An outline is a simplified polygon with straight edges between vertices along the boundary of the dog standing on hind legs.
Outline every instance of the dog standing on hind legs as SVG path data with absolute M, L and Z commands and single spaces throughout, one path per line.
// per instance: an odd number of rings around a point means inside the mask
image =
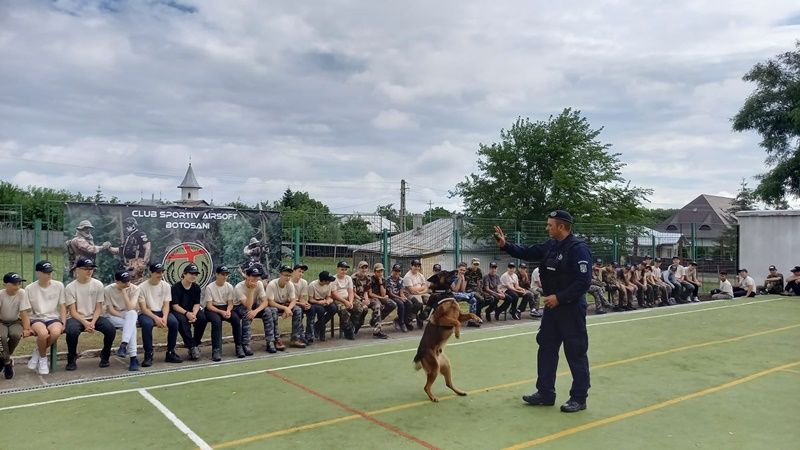
M 444 353 L 444 348 L 450 336 L 454 333 L 456 338 L 460 338 L 460 329 L 461 323 L 471 320 L 481 322 L 480 318 L 474 314 L 470 313 L 465 314 L 461 312 L 459 305 L 454 298 L 444 298 L 437 303 L 425 328 L 414 361 L 416 370 L 424 369 L 427 375 L 427 379 L 424 390 L 432 402 L 438 402 L 438 398 L 433 395 L 431 388 L 439 373 L 444 376 L 447 387 L 460 396 L 466 396 L 466 392 L 461 391 L 453 385 L 450 362 Z

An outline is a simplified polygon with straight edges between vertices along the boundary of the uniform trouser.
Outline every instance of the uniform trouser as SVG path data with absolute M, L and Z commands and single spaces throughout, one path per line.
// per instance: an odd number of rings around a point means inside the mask
M 296 305 L 291 310 L 292 314 L 291 318 L 292 322 L 291 335 L 291 340 L 296 341 L 302 340 L 304 335 L 303 325 L 302 324 L 303 311 L 302 306 Z M 280 318 L 281 314 L 276 308 L 272 308 L 275 312 L 272 329 L 273 331 L 275 341 L 279 340 L 280 334 L 278 323 L 278 319 Z
M 139 314 L 139 321 L 141 328 L 143 347 L 146 355 L 153 355 L 153 329 L 155 326 L 153 319 L 144 314 Z M 174 352 L 176 347 L 179 324 L 175 315 L 167 313 L 167 352 Z M 153 315 L 163 318 L 165 314 L 161 311 L 152 311 Z
M 189 323 L 188 318 L 184 315 L 173 312 L 172 313 L 178 321 L 179 325 L 178 330 L 183 340 L 185 348 L 190 348 L 199 346 L 201 342 L 206 328 L 207 322 L 205 314 L 203 310 L 199 310 L 194 323 Z
M 121 317 L 110 315 L 105 316 L 117 329 L 122 328 L 122 338 L 121 342 L 127 343 L 128 349 L 128 355 L 131 357 L 137 357 L 137 333 L 136 326 L 138 315 L 136 311 L 125 311 Z
M 691 297 L 694 298 L 694 297 L 698 297 L 699 289 L 700 286 L 696 284 L 692 283 L 691 282 L 692 290 Z
M 606 301 L 603 295 L 603 288 L 597 285 L 590 285 L 588 293 L 594 297 L 595 301 L 595 308 L 601 308 L 606 302 Z
M 560 348 L 563 342 L 565 355 L 573 377 L 572 387 L 570 391 L 570 398 L 580 402 L 585 402 L 590 384 L 589 362 L 587 354 L 588 348 L 588 336 L 586 326 L 586 305 L 581 303 L 561 303 L 555 309 L 545 308 L 536 340 L 539 345 L 537 360 L 538 377 L 536 385 L 538 392 L 547 399 L 554 399 L 556 394 L 555 385 Z
M 9 361 L 18 344 L 22 338 L 23 332 L 21 321 L 18 320 L 10 322 L 6 322 L 0 321 L 0 357 L 4 361 Z
M 324 334 L 326 325 L 333 317 L 337 310 L 335 302 L 327 305 L 317 304 L 312 304 L 309 309 L 304 311 L 306 318 L 306 322 L 305 335 L 307 339 L 312 337 L 316 334 Z
M 642 295 L 640 298 L 640 303 L 642 300 L 647 304 L 651 304 L 655 302 L 655 287 L 650 284 L 642 287 Z
M 232 309 L 230 317 L 226 319 L 219 313 L 205 309 L 205 317 L 207 322 L 211 324 L 212 346 L 213 349 L 221 350 L 222 346 L 222 321 L 228 321 L 231 325 L 235 346 L 241 346 L 242 332 L 241 330 L 242 318 Z M 227 310 L 227 305 L 222 306 L 216 306 L 218 309 Z
M 660 298 L 660 301 L 664 303 L 668 303 L 669 293 L 669 291 L 667 285 L 660 284 L 654 286 L 659 294 Z
M 266 342 L 274 342 L 275 336 L 275 325 L 277 322 L 277 309 L 272 307 L 266 307 L 255 316 L 255 318 L 261 318 L 263 323 Z M 242 318 L 242 339 L 241 341 L 244 346 L 250 345 L 252 333 L 252 320 L 246 318 L 247 313 L 250 311 L 242 304 L 234 306 L 234 312 Z
M 101 351 L 101 359 L 108 359 L 110 355 L 111 349 L 116 333 L 116 329 L 112 323 L 106 318 L 101 316 L 97 320 L 94 325 L 94 329 L 104 335 L 103 343 L 103 347 Z M 77 346 L 80 333 L 85 331 L 84 325 L 76 319 L 68 317 L 66 325 L 66 338 L 68 350 L 68 358 L 75 358 L 77 355 Z
M 370 322 L 370 326 L 372 326 L 375 333 L 381 332 L 381 319 L 380 321 L 382 305 L 378 299 L 372 299 L 366 306 L 357 299 L 355 303 L 361 303 L 361 313 L 353 319 L 354 325 L 359 330 L 364 323 L 367 315 L 372 310 L 372 314 Z
M 726 299 L 731 299 L 734 297 L 728 293 L 724 293 L 717 289 L 711 291 L 711 299 L 715 300 Z
M 363 311 L 363 303 L 354 300 L 352 308 L 348 309 L 341 303 L 337 303 L 338 312 L 340 316 L 340 328 L 344 331 L 353 331 L 356 325 L 356 321 L 361 319 Z
M 468 303 L 469 312 L 474 314 L 477 309 L 477 301 L 473 293 L 461 292 L 453 292 L 453 298 L 460 302 L 463 301 Z

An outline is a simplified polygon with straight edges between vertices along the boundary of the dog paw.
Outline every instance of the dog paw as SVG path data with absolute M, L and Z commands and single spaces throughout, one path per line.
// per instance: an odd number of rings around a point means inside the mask
M 461 391 L 455 393 L 459 396 L 467 396 L 467 393 L 465 392 L 459 392 Z
M 439 401 L 439 399 L 435 397 L 432 397 L 430 400 L 435 403 L 438 403 Z

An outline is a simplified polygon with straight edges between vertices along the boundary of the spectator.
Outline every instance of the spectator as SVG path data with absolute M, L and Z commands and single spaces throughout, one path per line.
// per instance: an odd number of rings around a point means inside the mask
M 607 286 L 605 282 L 602 281 L 600 274 L 601 265 L 599 261 L 597 261 L 593 264 L 592 271 L 592 280 L 589 288 L 588 293 L 594 297 L 595 301 L 595 314 L 606 314 L 605 308 L 608 304 L 603 294 L 606 290 Z
M 620 271 L 621 276 L 618 274 L 618 278 L 622 280 L 624 284 L 624 287 L 627 292 L 627 303 L 624 307 L 625 310 L 636 310 L 637 308 L 633 306 L 632 301 L 636 296 L 638 291 L 638 287 L 633 283 L 633 275 L 634 271 L 632 265 L 625 265 Z
M 185 345 L 189 351 L 189 359 L 196 361 L 201 357 L 199 346 L 207 324 L 205 315 L 201 309 L 202 290 L 196 282 L 200 269 L 194 264 L 188 264 L 184 269 L 180 280 L 171 286 L 172 310 L 178 320 L 179 326 L 179 332 Z
M 340 316 L 340 326 L 347 340 L 355 340 L 354 327 L 354 321 L 361 317 L 362 309 L 362 302 L 356 300 L 353 285 L 353 280 L 347 273 L 350 267 L 346 261 L 340 261 L 337 265 L 337 271 L 335 279 L 332 283 L 331 295 L 337 306 Z
M 117 271 L 114 276 L 115 282 L 105 287 L 104 292 L 105 317 L 117 328 L 122 328 L 122 340 L 116 354 L 121 358 L 130 357 L 129 364 L 129 371 L 138 371 L 140 366 L 137 356 L 137 335 L 138 303 L 139 291 L 137 286 L 132 283 L 132 275 L 126 271 Z
M 382 331 L 382 322 L 398 307 L 397 303 L 388 296 L 385 283 L 385 269 L 382 263 L 375 263 L 373 266 L 373 274 L 371 278 L 369 295 L 371 303 L 378 301 L 380 309 L 377 319 L 373 311 L 373 317 L 371 321 L 373 327 L 377 324 L 380 333 L 385 335 Z M 375 337 L 380 337 L 376 335 Z
M 477 301 L 473 293 L 466 291 L 466 277 L 467 265 L 464 261 L 458 264 L 458 268 L 452 279 L 450 289 L 454 298 L 458 301 L 464 301 L 468 303 L 469 313 L 476 313 L 477 307 Z M 470 320 L 466 325 L 470 327 L 480 327 L 480 323 Z
M 508 265 L 507 270 L 500 278 L 500 288 L 499 290 L 505 294 L 506 301 L 503 306 L 506 306 L 507 310 L 511 312 L 512 319 L 517 320 L 521 319 L 520 315 L 518 311 L 517 303 L 525 291 L 519 286 L 515 263 L 511 262 Z
M 241 327 L 242 321 L 240 316 L 236 313 L 234 302 L 235 294 L 234 287 L 227 281 L 231 270 L 225 264 L 215 268 L 215 281 L 204 287 L 201 302 L 205 306 L 204 311 L 207 322 L 211 324 L 212 344 L 212 361 L 220 361 L 222 357 L 222 322 L 227 320 L 231 325 L 237 359 L 246 357 L 242 347 L 241 336 L 242 336 Z
M 497 262 L 490 262 L 489 267 L 489 272 L 483 277 L 482 281 L 483 293 L 485 301 L 487 305 L 486 314 L 486 318 L 487 322 L 491 322 L 492 318 L 492 313 L 495 311 L 499 319 L 499 311 L 498 304 L 500 299 L 505 299 L 505 294 L 501 292 L 499 288 L 501 283 L 500 278 L 497 274 Z M 507 309 L 507 304 L 503 306 Z M 480 311 L 478 311 L 477 315 L 480 315 Z
M 527 303 L 531 309 L 529 314 L 531 318 L 540 318 L 542 315 L 538 307 L 539 294 L 541 291 L 540 287 L 538 293 L 534 290 L 532 280 L 528 272 L 528 268 L 527 264 L 523 262 L 518 269 L 519 286 L 525 290 L 525 294 L 523 296 L 524 303 L 520 308 L 520 314 L 524 313 L 524 304 Z
M 333 317 L 337 310 L 337 308 L 331 295 L 332 283 L 336 278 L 330 275 L 328 271 L 323 271 L 319 273 L 318 280 L 314 280 L 308 285 L 309 301 L 311 307 L 307 313 L 307 327 L 311 327 L 311 323 L 316 317 L 316 321 L 313 326 L 313 330 L 315 337 L 321 341 L 326 341 L 326 325 Z M 308 328 L 305 333 L 308 335 Z
M 668 305 L 676 305 L 676 297 L 680 298 L 680 285 L 676 282 L 675 276 L 676 268 L 672 266 L 668 266 L 667 268 L 662 271 L 662 282 L 667 285 L 667 288 L 669 292 Z
M 727 274 L 724 270 L 719 273 L 719 278 L 720 282 L 719 289 L 715 289 L 711 291 L 711 299 L 715 300 L 726 299 L 730 299 L 734 298 L 734 293 L 733 288 L 731 284 L 727 279 Z
M 234 288 L 234 310 L 242 319 L 242 347 L 246 357 L 254 354 L 250 346 L 252 331 L 252 321 L 257 318 L 261 318 L 264 329 L 267 353 L 276 353 L 277 349 L 274 340 L 274 324 L 277 319 L 277 310 L 270 307 L 261 277 L 263 272 L 257 265 L 246 268 L 245 279 L 237 284 Z
M 761 294 L 781 294 L 784 290 L 784 275 L 778 272 L 776 266 L 770 265 L 768 269 L 769 272 L 763 284 L 763 285 L 757 287 L 757 292 Z
M 65 287 L 65 302 L 71 317 L 67 320 L 66 329 L 66 338 L 68 350 L 66 370 L 71 371 L 76 370 L 77 350 L 79 337 L 82 332 L 92 333 L 96 330 L 103 334 L 103 345 L 100 355 L 99 367 L 104 368 L 110 365 L 109 360 L 112 346 L 116 333 L 115 327 L 109 320 L 102 316 L 104 297 L 104 286 L 100 281 L 92 277 L 96 266 L 91 259 L 81 258 L 75 262 L 75 279 Z
M 144 358 L 141 364 L 142 367 L 150 367 L 153 362 L 154 351 L 153 344 L 153 327 L 167 328 L 167 349 L 164 362 L 171 363 L 182 363 L 182 359 L 175 353 L 179 324 L 175 314 L 170 314 L 171 294 L 171 287 L 163 278 L 164 266 L 160 262 L 149 265 L 150 275 L 148 280 L 139 285 L 139 295 L 138 299 L 140 311 L 139 317 L 144 351 Z
M 21 287 L 21 283 L 25 281 L 20 275 L 14 272 L 10 272 L 4 275 L 5 290 L 0 291 L 0 364 L 3 368 L 5 378 L 10 379 L 14 377 L 14 372 L 12 355 L 21 339 L 32 335 L 30 318 L 29 314 L 31 307 L 25 290 Z
M 357 316 L 354 325 L 354 334 L 357 335 L 364 323 L 367 315 L 371 309 L 372 315 L 370 325 L 373 329 L 373 337 L 377 339 L 385 339 L 389 337 L 382 332 L 381 315 L 381 310 L 382 304 L 378 299 L 374 299 L 370 297 L 372 278 L 369 274 L 369 264 L 365 261 L 358 262 L 358 270 L 352 277 L 355 299 L 356 302 L 361 304 L 361 314 Z
M 66 318 L 65 296 L 63 283 L 52 279 L 53 266 L 51 262 L 45 260 L 37 262 L 35 267 L 37 274 L 37 282 L 31 284 L 25 289 L 31 308 L 31 329 L 36 338 L 36 345 L 32 352 L 32 356 L 28 363 L 28 369 L 37 370 L 40 375 L 49 374 L 47 350 L 52 344 L 56 342 L 63 331 Z
M 789 271 L 793 274 L 786 279 L 787 283 L 783 292 L 782 295 L 795 296 L 800 296 L 800 266 L 796 266 Z
M 739 269 L 739 276 L 738 281 L 734 287 L 733 292 L 735 297 L 756 297 L 756 286 L 753 278 L 749 276 L 747 269 Z
M 482 284 L 483 275 L 480 266 L 480 260 L 477 258 L 472 258 L 470 267 L 468 267 L 465 274 L 466 286 L 466 292 L 472 293 L 476 301 L 476 314 L 479 315 L 486 303 L 483 293 Z
M 691 261 L 686 269 L 685 276 L 685 280 L 692 285 L 692 292 L 690 295 L 690 299 L 695 302 L 699 302 L 700 301 L 698 296 L 699 290 L 702 284 L 698 278 L 697 273 L 697 264 L 695 261 Z
M 672 257 L 672 265 L 675 269 L 675 286 L 677 287 L 678 291 L 676 298 L 679 303 L 687 303 L 692 301 L 691 296 L 694 286 L 685 279 L 686 268 L 681 263 L 681 259 L 677 256 Z
M 294 286 L 297 299 L 297 304 L 301 309 L 303 314 L 306 318 L 306 324 L 304 332 L 303 342 L 307 345 L 314 343 L 315 334 L 313 328 L 314 313 L 309 300 L 308 281 L 304 279 L 304 273 L 308 270 L 308 266 L 304 264 L 294 264 L 291 276 L 290 281 Z
M 384 282 L 386 294 L 397 306 L 397 315 L 393 322 L 395 329 L 402 332 L 406 332 L 413 329 L 412 319 L 416 314 L 412 307 L 412 303 L 407 298 L 403 284 L 402 278 L 400 277 L 401 267 L 399 264 L 393 264 L 391 271 L 390 276 L 386 278 Z
M 294 268 L 284 265 L 279 268 L 279 277 L 269 282 L 265 289 L 265 294 L 271 308 L 275 308 L 276 312 L 273 318 L 273 340 L 278 351 L 284 351 L 285 347 L 280 337 L 280 333 L 278 323 L 279 318 L 287 319 L 291 317 L 291 327 L 290 346 L 297 348 L 305 348 L 306 344 L 303 341 L 303 331 L 302 324 L 303 310 L 297 303 L 297 297 L 294 284 L 290 281 Z
M 430 296 L 429 291 L 429 284 L 427 280 L 421 272 L 421 264 L 419 260 L 412 260 L 409 271 L 403 276 L 403 284 L 408 294 L 407 298 L 414 304 L 418 312 L 417 317 L 417 327 L 422 329 L 424 322 L 424 310 L 423 306 L 426 305 Z

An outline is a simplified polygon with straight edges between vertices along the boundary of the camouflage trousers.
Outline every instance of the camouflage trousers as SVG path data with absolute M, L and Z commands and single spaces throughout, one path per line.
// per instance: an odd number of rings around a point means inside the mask
M 370 325 L 373 329 L 373 333 L 378 333 L 382 331 L 382 322 L 381 317 L 383 305 L 379 299 L 373 299 L 366 305 L 362 303 L 362 309 L 361 314 L 358 318 L 357 323 L 355 323 L 356 329 L 359 329 L 364 323 L 367 315 L 369 311 L 372 311 L 372 315 L 370 321 Z M 391 306 L 394 306 L 393 301 Z
M 340 328 L 344 331 L 348 330 L 350 331 L 354 331 L 356 326 L 362 315 L 363 311 L 363 305 L 361 302 L 355 301 L 352 308 L 348 310 L 342 303 L 337 303 L 338 311 L 340 318 Z
M 595 301 L 595 307 L 603 307 L 608 305 L 608 304 L 603 294 L 604 289 L 600 286 L 593 284 L 589 287 L 588 293 L 594 297 Z
M 261 318 L 263 322 L 266 342 L 274 342 L 277 330 L 275 326 L 277 322 L 277 309 L 272 307 L 267 307 L 258 314 L 255 318 Z M 246 316 L 249 311 L 245 306 L 240 304 L 235 306 L 234 310 L 242 319 L 242 341 L 241 339 L 242 345 L 250 345 L 252 333 L 252 320 L 248 320 Z

